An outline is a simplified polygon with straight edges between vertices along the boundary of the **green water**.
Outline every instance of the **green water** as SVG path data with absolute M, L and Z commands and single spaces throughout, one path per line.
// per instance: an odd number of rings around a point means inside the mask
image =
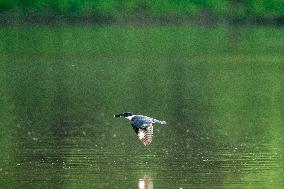
M 0 188 L 144 188 L 143 183 L 150 188 L 284 188 L 283 94 L 284 70 L 284 28 L 252 27 L 229 27 L 145 26 L 2 26 L 0 30 L 0 164 Z M 138 139 L 127 120 L 112 117 L 114 113 L 130 111 L 166 120 L 168 124 L 154 127 L 153 144 L 145 147 Z

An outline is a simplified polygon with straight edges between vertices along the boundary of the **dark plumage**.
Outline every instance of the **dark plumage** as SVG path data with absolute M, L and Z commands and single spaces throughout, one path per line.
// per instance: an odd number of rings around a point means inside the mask
M 156 123 L 162 124 L 166 124 L 166 122 L 165 121 L 161 121 L 147 116 L 141 115 L 136 115 L 130 112 L 126 112 L 115 115 L 113 116 L 116 117 L 123 117 L 132 121 L 131 126 L 132 124 L 132 127 L 139 138 L 144 145 L 148 145 L 152 142 L 153 130 L 153 124 Z

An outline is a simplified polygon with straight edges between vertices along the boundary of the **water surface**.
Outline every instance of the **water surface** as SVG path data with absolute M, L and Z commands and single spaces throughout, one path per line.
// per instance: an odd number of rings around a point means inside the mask
M 282 28 L 243 27 L 237 28 L 220 27 L 210 28 L 182 26 L 123 26 L 9 26 L 0 28 L 0 104 L 0 134 L 0 188 L 7 188 L 247 188 L 283 188 L 284 165 L 283 156 L 283 93 L 284 33 Z M 112 114 L 131 111 L 167 121 L 167 125 L 155 126 L 153 143 L 146 147 L 139 142 L 127 120 L 114 118 Z

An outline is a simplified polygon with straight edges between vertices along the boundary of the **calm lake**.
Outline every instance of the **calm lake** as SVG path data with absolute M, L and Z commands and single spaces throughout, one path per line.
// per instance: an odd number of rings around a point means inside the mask
M 156 188 L 284 188 L 284 140 L 283 135 L 284 101 L 283 97 L 284 69 L 284 30 L 280 27 L 239 27 L 155 26 L 36 26 L 1 26 L 0 35 L 0 188 Z M 120 118 L 113 118 L 113 114 L 129 111 L 167 121 L 167 125 L 155 125 L 152 145 L 145 146 L 138 140 L 128 120 Z

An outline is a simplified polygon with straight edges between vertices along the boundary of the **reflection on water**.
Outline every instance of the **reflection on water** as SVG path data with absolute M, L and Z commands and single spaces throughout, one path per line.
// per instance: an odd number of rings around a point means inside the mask
M 153 185 L 152 178 L 146 175 L 144 177 L 138 180 L 138 189 L 153 189 Z
M 161 27 L 156 26 L 143 28 L 129 27 L 122 28 L 109 26 L 105 27 L 32 27 L 0 27 L 0 93 L 1 97 L 0 104 L 0 188 L 154 188 L 173 188 L 283 188 L 283 149 L 284 145 L 283 132 L 283 55 L 284 50 L 278 29 L 271 30 L 266 28 L 245 28 L 232 32 L 240 35 L 232 35 L 230 28 L 218 28 Z M 168 125 L 154 127 L 154 142 L 146 147 L 139 142 L 128 121 L 113 119 L 113 113 L 127 111 L 164 118 Z

